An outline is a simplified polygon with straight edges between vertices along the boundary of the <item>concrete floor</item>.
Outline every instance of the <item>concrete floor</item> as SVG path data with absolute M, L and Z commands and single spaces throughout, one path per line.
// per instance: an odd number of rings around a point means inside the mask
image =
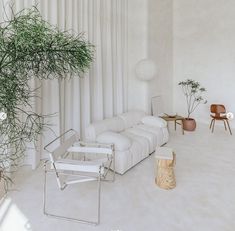
M 101 218 L 101 224 L 97 227 L 45 217 L 42 212 L 42 190 L 43 180 L 42 167 L 33 172 L 26 166 L 17 175 L 15 187 L 17 191 L 12 191 L 1 205 L 0 210 L 0 231 L 22 231 L 26 230 L 41 231 L 80 231 L 158 231 L 235 231 L 235 133 L 232 137 L 221 128 L 216 127 L 215 133 L 211 134 L 207 126 L 199 126 L 196 132 L 181 135 L 180 129 L 176 132 L 170 128 L 171 138 L 167 146 L 174 148 L 177 156 L 177 160 L 175 172 L 177 181 L 177 188 L 168 191 L 158 188 L 154 182 L 154 166 L 153 155 L 146 159 L 122 176 L 118 175 L 115 183 L 102 183 Z M 94 214 L 94 197 L 91 193 L 95 187 L 94 182 L 80 188 L 73 186 L 65 192 L 58 192 L 54 178 L 50 178 L 50 194 L 50 208 L 55 211 L 60 211 L 67 214 L 93 218 Z

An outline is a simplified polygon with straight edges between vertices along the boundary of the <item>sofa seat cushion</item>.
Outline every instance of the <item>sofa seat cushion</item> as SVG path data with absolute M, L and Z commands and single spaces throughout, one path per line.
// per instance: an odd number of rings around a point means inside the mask
M 123 120 L 117 117 L 112 117 L 114 118 L 110 118 L 100 121 L 98 121 L 88 126 L 85 131 L 85 137 L 86 141 L 94 142 L 99 134 L 109 131 L 116 132 L 120 132 L 124 130 L 124 124 Z
M 149 150 L 151 154 L 155 149 L 157 144 L 157 137 L 152 132 L 143 130 L 143 129 L 138 128 L 138 124 L 137 126 L 132 128 L 126 129 L 126 131 L 130 133 L 138 136 L 143 137 L 147 139 L 149 144 Z
M 123 151 L 128 150 L 131 146 L 132 143 L 130 139 L 127 137 L 119 133 L 112 132 L 110 131 L 106 131 L 108 132 L 104 132 L 98 135 L 96 139 L 97 142 L 107 144 L 114 144 L 115 146 L 115 150 L 119 151 Z
M 163 128 L 150 126 L 144 124 L 140 124 L 140 125 L 135 126 L 145 131 L 151 132 L 156 138 L 156 146 L 160 146 L 164 144 L 163 137 Z
M 133 166 L 132 155 L 129 150 L 125 150 L 127 151 L 115 151 L 115 171 L 120 174 L 123 174 L 129 169 Z M 110 167 L 113 169 L 112 167 L 114 166 Z
M 164 128 L 162 127 L 167 127 L 167 122 L 163 119 L 159 117 L 151 116 L 146 116 L 141 119 L 141 120 L 143 124 L 150 126 Z
M 167 143 L 169 140 L 169 134 L 167 126 L 166 128 L 162 128 L 163 136 L 163 144 Z
M 138 162 L 142 160 L 144 158 L 148 156 L 150 152 L 149 147 L 148 139 L 144 137 L 139 136 L 126 131 L 125 131 L 120 134 L 122 134 L 126 136 L 133 141 L 132 142 L 132 143 L 136 142 L 140 144 L 141 158 Z M 135 151 L 133 149 L 131 145 L 131 151 L 134 155 L 136 154 L 132 152 Z M 133 159 L 135 159 L 137 158 L 133 157 Z
M 136 141 L 133 141 L 133 142 L 130 148 L 130 152 L 132 160 L 132 166 L 136 165 L 138 163 L 143 159 L 142 156 L 142 147 L 140 143 Z

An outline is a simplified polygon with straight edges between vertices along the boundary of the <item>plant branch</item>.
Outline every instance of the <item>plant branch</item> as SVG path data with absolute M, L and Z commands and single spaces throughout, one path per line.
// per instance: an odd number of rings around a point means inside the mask
M 86 72 L 90 67 L 94 58 L 94 46 L 80 34 L 76 36 L 72 35 L 67 31 L 61 31 L 57 28 L 52 26 L 42 18 L 37 8 L 25 9 L 15 14 L 12 6 L 12 18 L 8 17 L 7 20 L 0 24 L 0 112 L 6 113 L 7 118 L 0 122 L 0 169 L 3 179 L 8 179 L 9 166 L 17 166 L 20 159 L 24 156 L 28 142 L 36 142 L 44 129 L 51 129 L 49 123 L 44 123 L 45 119 L 51 115 L 44 115 L 34 112 L 32 104 L 37 96 L 37 92 L 38 88 L 32 89 L 30 82 L 31 79 L 54 79 L 69 78 L 68 74 L 80 77 L 80 74 Z

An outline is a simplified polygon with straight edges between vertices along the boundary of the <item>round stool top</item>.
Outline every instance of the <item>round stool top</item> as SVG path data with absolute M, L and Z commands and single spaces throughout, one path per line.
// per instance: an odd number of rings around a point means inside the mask
M 164 147 L 157 147 L 155 151 L 155 156 L 153 156 L 157 159 L 166 159 L 173 160 L 173 150 L 172 148 Z

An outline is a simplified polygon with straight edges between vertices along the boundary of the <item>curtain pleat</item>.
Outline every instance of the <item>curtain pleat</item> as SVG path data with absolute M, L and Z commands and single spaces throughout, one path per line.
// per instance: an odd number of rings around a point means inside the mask
M 100 15 L 100 0 L 98 0 L 93 3 L 94 6 L 93 11 L 94 9 L 93 16 L 93 29 L 94 27 L 93 34 L 93 44 L 96 46 L 95 59 L 93 66 L 94 71 L 93 74 L 93 103 L 92 101 L 93 107 L 93 120 L 95 121 L 104 119 L 103 118 L 103 88 L 102 67 L 102 49 L 101 36 Z
M 36 100 L 35 110 L 44 114 L 52 114 L 47 120 L 53 131 L 45 131 L 39 142 L 40 146 L 37 153 L 35 153 L 36 158 L 32 158 L 32 165 L 36 166 L 40 159 L 46 155 L 43 151 L 43 146 L 55 137 L 67 129 L 72 128 L 80 132 L 80 136 L 84 137 L 85 128 L 92 122 L 113 116 L 127 110 L 127 15 L 127 0 L 43 0 L 12 0 L 13 5 L 16 12 L 36 4 L 44 19 L 63 30 L 69 31 L 72 33 L 83 33 L 84 37 L 95 45 L 95 52 L 93 65 L 89 71 L 81 76 L 74 76 L 73 78 L 64 80 L 47 80 L 43 81 L 35 80 L 34 86 L 42 85 L 38 93 L 41 97 L 40 101 Z M 9 0 L 0 0 L 0 21 L 4 21 L 4 11 L 10 14 L 9 5 Z
M 128 44 L 127 40 L 128 30 L 128 0 L 123 0 L 121 1 L 122 7 L 122 13 L 121 17 L 122 27 L 121 25 L 122 31 L 122 37 L 121 35 L 122 43 L 122 51 L 123 51 L 121 55 L 122 57 L 122 63 L 123 89 L 123 110 L 126 111 L 128 110 L 128 99 L 127 101 L 128 93 L 128 55 L 126 51 L 128 50 Z
M 117 27 L 116 29 L 117 33 L 116 40 L 117 38 L 116 44 L 117 54 L 116 52 L 117 64 L 117 80 L 116 82 L 117 88 L 116 92 L 117 96 L 117 114 L 119 114 L 123 112 L 123 106 L 124 108 L 123 99 L 123 95 L 124 97 L 123 90 L 123 85 L 122 66 L 122 26 L 121 22 L 122 16 L 122 12 L 121 1 L 123 0 L 117 0 L 117 4 L 116 8 L 117 16 L 116 15 L 117 21 Z
M 104 81 L 103 85 L 105 90 L 104 93 L 104 100 L 105 118 L 110 117 L 114 115 L 114 106 L 113 101 L 114 101 L 113 80 L 113 69 L 112 56 L 113 50 L 111 49 L 112 45 L 112 8 L 111 1 L 109 0 L 104 0 L 104 6 L 103 23 L 102 23 L 104 30 L 102 34 L 102 37 L 105 49 L 104 48 L 103 55 L 104 58 L 103 63 L 104 67 L 103 76 Z
M 113 83 L 112 86 L 113 100 L 112 105 L 113 103 L 113 114 L 116 115 L 117 113 L 117 83 L 117 65 L 118 67 L 117 58 L 117 43 L 116 45 L 117 39 L 117 0 L 111 0 L 111 48 L 112 72 L 112 79 Z
M 81 114 L 80 112 L 81 118 L 81 127 L 82 125 L 81 132 L 81 136 L 83 136 L 85 132 L 85 129 L 91 121 L 91 97 L 90 76 L 91 72 L 89 72 L 84 74 L 82 79 L 81 80 L 81 86 L 80 90 L 81 96 Z M 88 1 L 86 0 L 80 0 L 80 8 L 78 8 L 79 16 L 80 14 L 79 21 L 79 30 L 84 33 L 84 37 L 88 39 L 88 35 L 89 21 L 88 22 L 89 8 Z

